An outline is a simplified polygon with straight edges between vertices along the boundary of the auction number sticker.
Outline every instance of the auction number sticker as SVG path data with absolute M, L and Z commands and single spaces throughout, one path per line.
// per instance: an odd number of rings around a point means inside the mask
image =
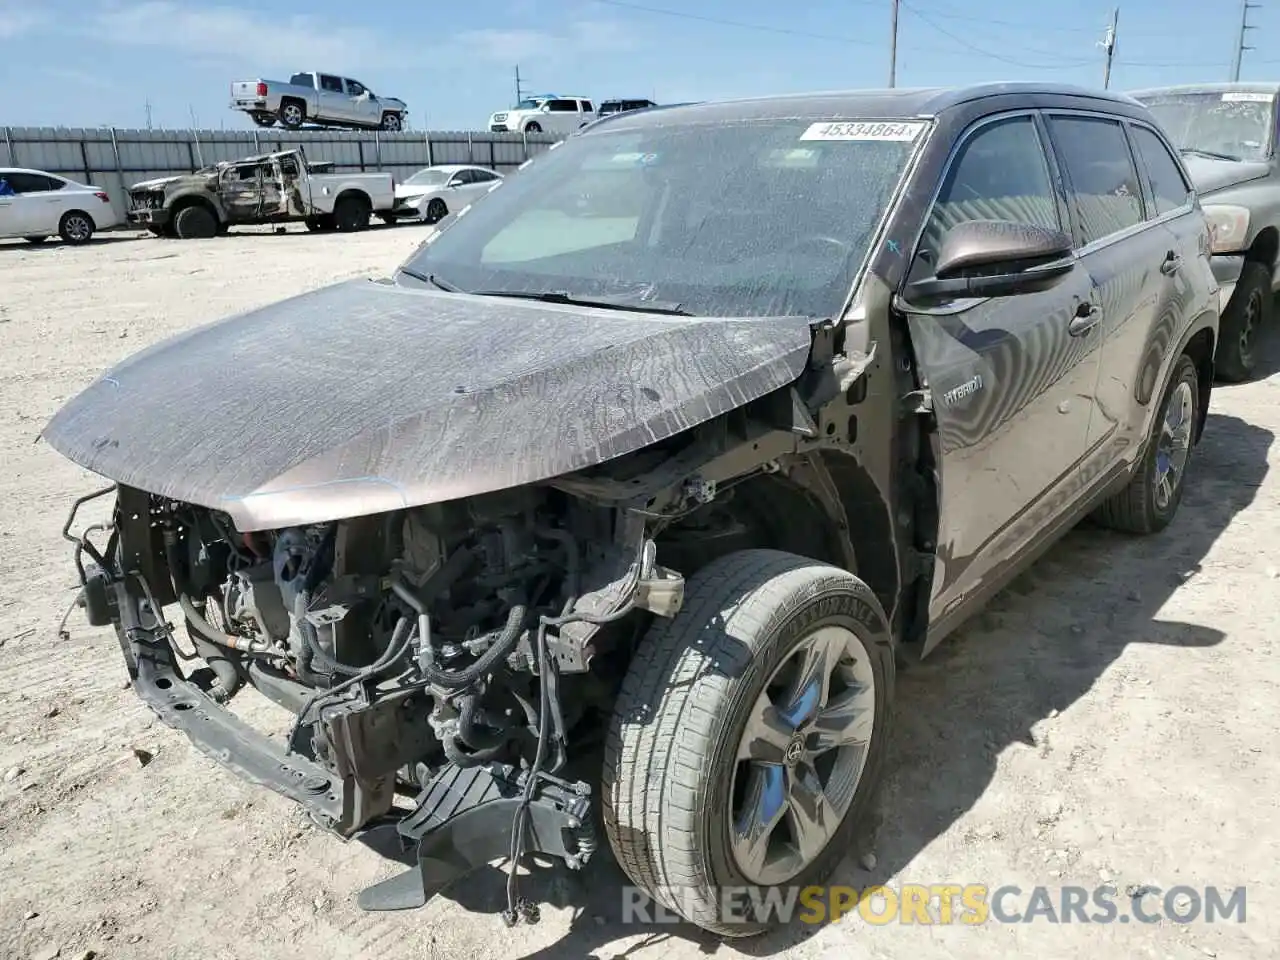
M 1253 102 L 1266 103 L 1273 99 L 1271 94 L 1255 92 L 1227 92 L 1222 94 L 1221 99 L 1224 102 Z
M 924 121 L 853 121 L 851 122 L 820 122 L 811 125 L 799 139 L 803 141 L 878 141 L 909 142 L 915 139 L 924 129 L 926 125 Z

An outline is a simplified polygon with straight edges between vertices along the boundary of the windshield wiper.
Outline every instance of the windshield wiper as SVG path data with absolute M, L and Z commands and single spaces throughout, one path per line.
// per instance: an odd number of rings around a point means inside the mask
M 681 308 L 680 304 L 657 301 L 638 301 L 627 298 L 603 296 L 595 297 L 580 297 L 557 291 L 480 290 L 472 292 L 478 296 L 502 297 L 533 300 L 541 302 L 666 315 L 690 317 L 695 315 Z
M 441 279 L 432 274 L 422 274 L 406 268 L 400 268 L 402 273 L 415 279 L 432 285 L 445 292 L 458 293 L 465 293 L 465 291 L 455 285 Z
M 1220 152 L 1206 150 L 1198 148 L 1185 147 L 1180 149 L 1180 153 L 1184 154 L 1192 154 L 1213 159 L 1236 162 L 1240 162 L 1242 158 L 1237 156 Z

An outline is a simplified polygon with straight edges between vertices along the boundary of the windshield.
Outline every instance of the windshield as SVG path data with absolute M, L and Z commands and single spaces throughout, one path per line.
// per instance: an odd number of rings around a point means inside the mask
M 405 184 L 412 185 L 434 186 L 444 184 L 448 178 L 448 172 L 436 169 L 427 168 L 419 171 L 404 181 Z
M 1246 160 L 1264 160 L 1269 154 L 1275 106 L 1273 95 L 1265 93 L 1229 92 L 1161 95 L 1143 99 L 1153 115 L 1179 149 L 1185 151 L 1198 151 L 1231 159 Z
M 541 104 L 546 101 L 538 100 L 532 100 L 527 99 L 523 100 L 520 100 L 514 109 L 521 110 L 536 110 L 540 108 Z
M 833 123 L 786 119 L 671 125 L 642 130 L 604 130 L 567 139 L 475 205 L 463 216 L 426 243 L 403 266 L 407 272 L 470 292 L 511 291 L 619 298 L 676 304 L 689 313 L 707 316 L 831 316 L 840 309 L 918 139 L 927 126 L 924 122 Z

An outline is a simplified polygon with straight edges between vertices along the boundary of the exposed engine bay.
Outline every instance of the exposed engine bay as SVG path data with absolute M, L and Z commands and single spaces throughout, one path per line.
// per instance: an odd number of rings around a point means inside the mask
M 673 617 L 682 601 L 683 577 L 657 565 L 645 521 L 547 488 L 524 488 L 390 513 L 270 531 L 237 533 L 224 513 L 121 487 L 107 549 L 100 552 L 88 537 L 75 539 L 91 622 L 119 622 L 137 687 L 156 666 L 174 672 L 152 677 L 152 695 L 190 684 L 216 704 L 226 703 L 247 683 L 296 715 L 286 753 L 328 773 L 320 777 L 291 762 L 278 765 L 333 808 L 325 825 L 346 836 L 394 824 L 405 842 L 424 841 L 434 823 L 457 817 L 471 803 L 484 814 L 486 840 L 438 860 L 493 858 L 492 836 L 509 842 L 514 862 L 527 841 L 580 867 L 595 848 L 587 783 L 563 780 L 571 735 L 577 748 L 607 726 L 585 722 L 595 710 L 604 718 L 643 621 L 627 615 L 638 609 Z M 457 863 L 429 877 L 428 856 L 420 852 L 421 872 L 372 887 L 361 900 L 371 910 L 419 904 L 458 872 Z M 184 639 L 158 613 L 176 602 L 187 624 Z M 178 679 L 177 661 L 205 663 Z M 519 906 L 513 883 L 508 922 Z M 408 809 L 397 802 L 417 794 Z

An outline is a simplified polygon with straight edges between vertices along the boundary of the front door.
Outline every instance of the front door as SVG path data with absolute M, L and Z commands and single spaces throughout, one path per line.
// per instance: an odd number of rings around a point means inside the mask
M 995 579 L 1066 506 L 1057 494 L 1073 485 L 1086 446 L 1099 360 L 1096 338 L 1072 334 L 1096 309 L 1089 274 L 1080 266 L 1047 291 L 1000 298 L 958 300 L 946 307 L 907 315 L 917 362 L 928 384 L 940 439 L 941 516 L 930 616 L 935 623 Z M 960 221 L 996 219 L 1068 230 L 1065 206 L 1057 189 L 1041 122 L 1026 112 L 985 119 L 967 132 L 948 167 L 913 261 L 912 280 L 929 276 L 946 231 Z

